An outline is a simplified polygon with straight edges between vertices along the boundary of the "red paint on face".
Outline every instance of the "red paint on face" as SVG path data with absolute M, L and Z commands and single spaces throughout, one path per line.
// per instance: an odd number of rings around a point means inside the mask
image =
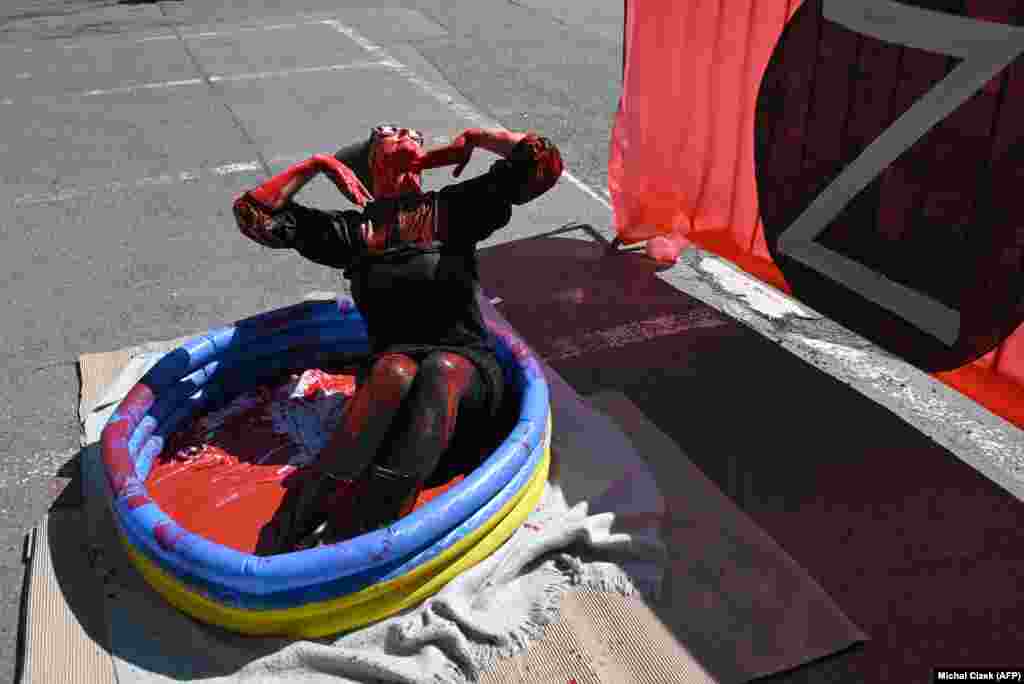
M 416 141 L 404 134 L 393 136 L 375 138 L 370 155 L 370 169 L 372 180 L 372 192 L 376 200 L 404 194 L 421 192 L 421 175 L 409 170 L 411 164 L 423 154 L 422 148 Z

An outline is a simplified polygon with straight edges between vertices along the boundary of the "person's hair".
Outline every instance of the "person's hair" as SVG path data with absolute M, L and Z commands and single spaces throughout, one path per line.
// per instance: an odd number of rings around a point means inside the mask
M 370 153 L 373 136 L 363 141 L 351 144 L 342 148 L 335 153 L 335 158 L 351 169 L 371 194 L 375 193 L 372 184 L 372 175 L 370 171 Z

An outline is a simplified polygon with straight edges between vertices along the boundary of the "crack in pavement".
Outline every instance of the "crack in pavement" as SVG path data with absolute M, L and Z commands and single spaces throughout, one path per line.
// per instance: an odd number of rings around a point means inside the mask
M 266 177 L 273 176 L 271 168 L 262 151 L 243 123 L 223 96 L 223 91 L 216 86 L 209 73 L 205 70 L 193 51 L 189 47 L 178 27 L 173 25 L 172 29 L 177 37 L 184 51 L 201 77 L 215 96 L 220 97 L 224 106 L 232 120 L 234 125 L 239 131 L 247 144 L 252 147 Z M 161 14 L 170 19 L 161 3 L 160 8 Z

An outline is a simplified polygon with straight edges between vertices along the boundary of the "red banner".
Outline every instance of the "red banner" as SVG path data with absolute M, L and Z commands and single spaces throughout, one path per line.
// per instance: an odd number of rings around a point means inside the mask
M 831 106 L 836 116 L 859 122 L 860 129 L 836 118 L 836 174 L 851 163 L 893 123 L 878 116 L 875 129 L 860 125 L 880 110 L 876 91 L 910 92 L 902 87 L 909 74 L 927 88 L 937 88 L 952 70 L 919 54 L 936 46 L 917 46 L 922 37 L 872 36 L 852 8 L 860 4 L 852 1 L 834 18 L 821 8 L 840 4 L 809 0 L 801 14 L 803 28 L 782 33 L 801 6 L 798 0 L 625 0 L 623 89 L 610 146 L 609 189 L 618 239 L 627 244 L 648 240 L 648 251 L 654 255 L 668 241 L 678 246 L 690 241 L 731 260 L 756 277 L 800 299 L 885 347 L 882 324 L 845 322 L 840 302 L 811 298 L 773 242 L 798 212 L 821 193 L 829 174 L 805 182 L 808 160 L 822 156 L 800 150 L 831 138 L 810 133 L 809 115 L 792 114 Z M 912 354 L 897 352 L 940 380 L 1024 428 L 1024 330 L 1009 298 L 1001 321 L 983 321 L 1001 341 L 993 350 L 990 343 L 981 356 L 963 352 L 970 361 L 957 366 L 923 363 Z M 998 91 L 1024 87 L 1024 65 L 1010 54 L 1011 66 L 995 64 L 991 70 L 994 75 L 899 159 L 951 150 L 948 133 L 956 120 L 968 121 L 967 109 L 987 112 L 992 125 L 974 126 L 994 141 L 986 172 L 1006 174 L 996 150 L 1012 147 L 1015 96 L 1000 97 Z M 787 211 L 775 211 L 774 222 L 783 221 L 786 226 L 773 226 L 768 242 L 759 210 L 758 173 L 775 173 L 774 184 L 763 181 Z M 822 86 L 800 87 L 850 72 L 853 116 Z M 876 201 L 867 211 L 889 218 L 893 193 L 871 185 L 856 199 L 863 216 L 865 202 Z M 939 18 L 957 29 L 961 25 L 974 32 L 971 18 L 1002 23 L 1007 31 L 1019 30 L 1017 17 L 981 17 L 969 2 L 963 16 Z M 960 299 L 960 338 L 966 344 L 982 336 L 966 327 L 978 296 Z M 772 149 L 769 163 L 755 164 L 759 140 L 754 132 L 770 120 Z M 1024 248 L 1012 229 L 1006 245 L 998 245 L 1001 260 L 989 261 L 983 274 Z M 771 59 L 775 105 L 760 92 Z M 915 200 L 921 217 L 935 214 L 930 200 Z M 1005 282 L 1018 284 L 1020 266 L 1009 265 Z M 779 181 L 771 163 L 794 178 L 792 187 Z M 794 166 L 784 166 L 788 149 L 806 160 Z M 894 320 L 910 311 L 891 305 L 884 314 Z M 920 11 L 916 6 L 887 3 L 896 13 Z M 821 273 L 852 288 L 853 276 Z M 846 209 L 834 222 L 859 225 Z M 899 42 L 890 61 L 882 42 Z M 895 174 L 875 174 L 873 184 L 880 186 Z M 963 233 L 978 243 L 977 223 Z M 944 237 L 947 250 L 954 254 L 953 233 Z M 827 41 L 816 40 L 825 31 L 837 34 Z M 956 326 L 944 328 L 947 338 L 956 334 Z M 805 202 L 784 193 L 807 194 Z M 821 116 L 815 125 L 829 127 Z

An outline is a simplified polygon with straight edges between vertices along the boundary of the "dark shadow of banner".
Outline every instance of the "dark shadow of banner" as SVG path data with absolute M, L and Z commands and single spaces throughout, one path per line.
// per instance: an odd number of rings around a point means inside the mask
M 933 663 L 998 663 L 1015 652 L 1024 620 L 1014 608 L 1015 580 L 1006 568 L 1018 562 L 1024 538 L 1024 504 L 882 406 L 758 334 L 655 277 L 656 264 L 639 254 L 608 254 L 606 247 L 584 240 L 537 238 L 483 249 L 479 269 L 486 295 L 501 299 L 496 306 L 533 349 L 582 395 L 620 391 L 814 578 L 871 640 L 861 647 L 769 679 L 778 682 L 866 682 L 927 681 Z M 676 517 L 668 534 L 673 573 L 701 572 L 700 540 Z M 713 654 L 717 648 L 688 623 L 685 598 L 672 594 L 671 578 L 661 618 L 685 641 Z M 671 506 L 674 480 L 684 477 L 685 468 L 660 451 L 642 452 Z

